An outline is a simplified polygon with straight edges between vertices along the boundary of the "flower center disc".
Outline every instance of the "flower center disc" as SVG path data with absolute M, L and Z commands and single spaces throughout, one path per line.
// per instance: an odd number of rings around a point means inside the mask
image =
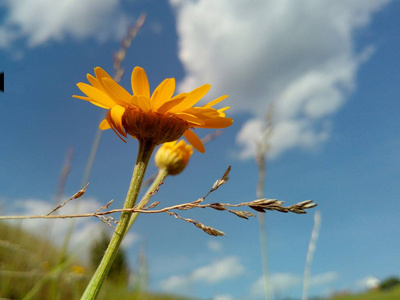
M 149 140 L 154 141 L 156 145 L 177 140 L 188 128 L 187 122 L 179 118 L 172 115 L 165 115 L 154 112 L 147 112 L 147 113 L 135 108 L 128 108 L 125 112 L 122 118 L 122 124 L 127 133 L 141 141 Z

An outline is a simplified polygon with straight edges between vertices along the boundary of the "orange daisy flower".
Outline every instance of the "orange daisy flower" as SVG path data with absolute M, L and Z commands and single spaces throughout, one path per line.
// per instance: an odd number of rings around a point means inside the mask
M 97 66 L 94 70 L 96 78 L 88 73 L 87 78 L 90 84 L 78 83 L 78 88 L 87 96 L 73 96 L 73 97 L 88 101 L 97 106 L 109 110 L 106 118 L 100 124 L 100 129 L 105 130 L 110 128 L 124 141 L 128 134 L 139 140 L 150 142 L 156 145 L 177 140 L 183 134 L 188 141 L 200 152 L 205 152 L 204 145 L 192 129 L 196 127 L 201 128 L 224 128 L 232 125 L 233 119 L 225 117 L 225 112 L 229 107 L 218 109 L 211 107 L 228 97 L 226 94 L 200 107 L 192 107 L 210 90 L 210 85 L 206 84 L 195 89 L 188 93 L 183 93 L 173 96 L 175 89 L 175 78 L 167 78 L 157 87 L 151 95 L 148 80 L 144 69 L 135 66 L 131 76 L 132 95 L 116 82 L 101 68 Z

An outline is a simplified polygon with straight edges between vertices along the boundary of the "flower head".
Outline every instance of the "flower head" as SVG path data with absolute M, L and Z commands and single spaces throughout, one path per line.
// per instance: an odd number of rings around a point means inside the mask
M 88 101 L 95 105 L 109 110 L 107 116 L 99 126 L 101 130 L 112 129 L 124 141 L 128 134 L 142 141 L 150 141 L 156 145 L 177 140 L 183 134 L 193 147 L 201 152 L 205 151 L 203 143 L 191 129 L 196 127 L 203 128 L 224 128 L 230 126 L 234 121 L 230 118 L 226 118 L 224 113 L 229 107 L 218 109 L 211 107 L 228 97 L 224 95 L 200 107 L 192 107 L 209 91 L 210 85 L 206 84 L 195 89 L 188 93 L 183 93 L 173 96 L 175 89 L 175 78 L 167 78 L 159 85 L 151 95 L 148 80 L 144 69 L 135 66 L 131 76 L 132 95 L 111 78 L 101 67 L 94 68 L 96 78 L 88 73 L 87 78 L 91 84 L 81 83 L 76 84 L 86 96 L 73 96 L 80 99 Z
M 176 175 L 182 172 L 186 166 L 193 152 L 192 146 L 187 144 L 184 140 L 177 141 L 165 143 L 160 147 L 156 153 L 155 158 L 155 163 L 159 169 L 166 169 L 169 175 Z

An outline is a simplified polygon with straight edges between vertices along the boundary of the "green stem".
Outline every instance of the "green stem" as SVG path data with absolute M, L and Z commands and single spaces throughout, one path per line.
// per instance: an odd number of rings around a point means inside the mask
M 135 208 L 140 209 L 144 208 L 148 203 L 151 198 L 152 194 L 168 174 L 168 171 L 165 169 L 160 169 L 156 177 L 151 185 L 148 189 L 145 195 L 141 200 L 135 207 Z M 136 220 L 139 214 L 140 213 L 133 213 L 130 218 L 130 220 L 126 230 L 125 234 L 128 232 L 132 225 Z
M 130 212 L 122 212 L 120 219 L 105 253 L 96 271 L 81 298 L 81 300 L 92 300 L 96 298 L 105 279 L 110 269 L 125 233 L 132 213 Z M 149 161 L 155 146 L 155 144 L 144 141 L 139 141 L 139 149 L 135 167 L 133 173 L 132 178 L 123 208 L 133 208 L 136 202 L 142 182 Z

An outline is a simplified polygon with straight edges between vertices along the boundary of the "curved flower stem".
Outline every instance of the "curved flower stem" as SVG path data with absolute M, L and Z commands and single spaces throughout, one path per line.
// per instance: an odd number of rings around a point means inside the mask
M 110 269 L 123 238 L 127 228 L 132 212 L 122 212 L 120 219 L 109 244 L 105 253 L 96 271 L 81 298 L 81 300 L 91 300 L 96 298 L 99 292 L 103 282 L 107 275 Z M 145 172 L 149 161 L 155 146 L 152 142 L 144 141 L 139 141 L 139 149 L 137 158 L 131 181 L 124 205 L 124 208 L 133 208 L 136 202 Z
M 148 189 L 145 195 L 141 200 L 134 208 L 142 210 L 148 203 L 151 198 L 152 194 L 157 188 L 168 174 L 168 171 L 165 169 L 160 169 L 156 177 L 151 185 Z M 139 214 L 140 213 L 134 212 L 136 213 L 131 214 L 130 218 L 129 223 L 125 232 L 125 234 L 128 232 L 132 225 L 136 220 Z

